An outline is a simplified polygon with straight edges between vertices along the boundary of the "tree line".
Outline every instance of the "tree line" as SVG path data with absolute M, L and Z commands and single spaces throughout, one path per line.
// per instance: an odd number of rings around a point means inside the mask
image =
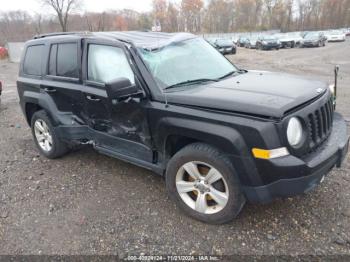
M 274 29 L 278 29 L 282 31 L 300 31 L 350 27 L 350 0 L 211 0 L 207 1 L 201 0 L 180 0 L 176 1 L 160 0 L 153 0 L 151 12 L 139 12 L 128 9 L 109 11 L 99 13 L 79 11 L 83 5 L 83 0 L 39 0 L 44 5 L 51 9 L 55 15 L 49 15 L 41 13 L 31 14 L 25 11 L 18 11 L 0 12 L 0 45 L 10 41 L 24 41 L 36 34 L 61 31 L 103 31 L 150 30 L 155 25 L 160 25 L 162 31 L 169 32 L 185 31 L 196 33 L 220 33 L 250 31 L 260 31 Z

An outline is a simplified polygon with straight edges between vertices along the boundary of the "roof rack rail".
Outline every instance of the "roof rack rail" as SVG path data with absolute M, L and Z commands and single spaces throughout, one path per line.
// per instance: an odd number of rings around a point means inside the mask
M 76 32 L 59 32 L 43 34 L 36 35 L 32 38 L 35 39 L 36 39 L 48 37 L 64 35 L 87 35 L 92 33 L 89 31 L 78 31 Z

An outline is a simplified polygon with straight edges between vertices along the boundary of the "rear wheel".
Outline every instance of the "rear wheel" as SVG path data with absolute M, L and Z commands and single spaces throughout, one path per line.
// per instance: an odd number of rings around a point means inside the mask
M 219 224 L 227 222 L 231 220 L 237 216 L 245 202 L 235 170 L 228 158 L 220 151 L 206 144 L 200 143 L 196 143 L 185 147 L 176 154 L 169 162 L 166 174 L 166 184 L 169 195 L 185 213 L 194 218 L 208 223 Z
M 52 122 L 48 115 L 44 110 L 40 110 L 35 113 L 34 114 L 31 120 L 31 127 L 33 136 L 36 144 L 41 154 L 48 158 L 54 159 L 62 156 L 67 153 L 69 149 L 66 143 L 65 143 L 59 139 L 53 127 Z

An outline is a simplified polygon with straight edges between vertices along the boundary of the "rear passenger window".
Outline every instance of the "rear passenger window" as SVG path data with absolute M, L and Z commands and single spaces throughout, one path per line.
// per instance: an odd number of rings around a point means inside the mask
M 78 69 L 78 52 L 76 43 L 63 43 L 61 44 L 55 44 L 51 46 L 50 54 L 49 67 L 49 75 L 73 78 L 79 78 Z
M 44 45 L 37 45 L 33 46 L 30 46 L 27 48 L 24 60 L 23 67 L 23 71 L 25 74 L 30 75 L 41 76 L 42 58 L 42 53 Z

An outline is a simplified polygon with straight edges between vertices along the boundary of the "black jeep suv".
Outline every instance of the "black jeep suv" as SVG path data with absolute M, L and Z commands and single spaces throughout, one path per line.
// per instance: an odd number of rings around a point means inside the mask
M 90 144 L 101 153 L 133 163 L 165 176 L 166 186 L 170 196 L 186 213 L 195 218 L 210 223 L 223 223 L 231 220 L 240 212 L 246 200 L 265 203 L 277 197 L 285 197 L 307 192 L 319 184 L 334 166 L 339 167 L 347 151 L 348 139 L 345 121 L 335 110 L 334 99 L 330 88 L 324 83 L 282 73 L 243 70 L 236 67 L 204 40 L 191 34 L 181 33 L 174 34 L 142 32 L 102 32 L 41 35 L 26 43 L 17 83 L 21 106 L 32 131 L 35 142 L 41 153 L 48 158 L 57 158 L 67 153 L 73 144 Z

